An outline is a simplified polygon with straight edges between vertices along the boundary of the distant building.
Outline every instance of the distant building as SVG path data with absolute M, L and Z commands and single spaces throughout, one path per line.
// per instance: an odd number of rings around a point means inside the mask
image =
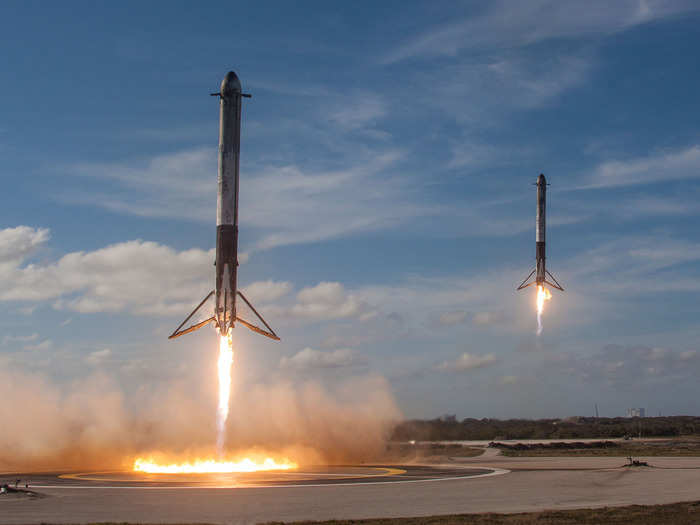
M 452 414 L 445 414 L 438 419 L 442 422 L 448 423 L 452 423 L 456 422 L 456 415 Z
M 628 408 L 626 413 L 626 417 L 645 417 L 645 408 Z

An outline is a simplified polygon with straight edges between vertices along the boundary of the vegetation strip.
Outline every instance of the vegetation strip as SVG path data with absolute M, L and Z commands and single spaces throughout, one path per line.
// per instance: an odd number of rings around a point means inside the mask
M 507 420 L 466 418 L 460 421 L 453 416 L 430 420 L 410 420 L 402 422 L 395 427 L 391 440 L 396 441 L 440 441 L 473 440 L 500 441 L 522 439 L 608 439 L 630 437 L 660 437 L 697 435 L 700 431 L 700 417 L 692 416 L 680 416 L 633 418 L 573 417 L 562 419 L 546 419 L 536 420 L 514 419 Z

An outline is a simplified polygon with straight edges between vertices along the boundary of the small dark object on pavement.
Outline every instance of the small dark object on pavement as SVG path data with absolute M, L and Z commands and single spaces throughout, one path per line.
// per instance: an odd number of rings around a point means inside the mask
M 643 461 L 638 460 L 634 460 L 631 456 L 627 458 L 629 462 L 627 466 L 639 467 L 640 466 L 648 466 L 648 463 Z

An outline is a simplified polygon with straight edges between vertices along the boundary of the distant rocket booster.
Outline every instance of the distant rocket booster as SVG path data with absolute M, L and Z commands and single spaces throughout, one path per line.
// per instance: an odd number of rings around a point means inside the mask
M 175 338 L 198 329 L 212 321 L 222 335 L 226 335 L 237 321 L 256 332 L 276 340 L 280 340 L 275 333 L 237 287 L 237 272 L 239 177 L 240 138 L 242 98 L 252 96 L 242 92 L 241 84 L 236 74 L 232 71 L 227 73 L 221 84 L 220 92 L 210 94 L 219 97 L 220 107 L 218 161 L 218 179 L 215 278 L 215 287 L 173 333 L 168 338 Z M 204 305 L 212 295 L 216 296 L 213 315 L 209 318 L 183 329 L 188 322 Z M 237 316 L 236 297 L 241 298 L 263 324 L 265 329 L 259 327 Z
M 563 288 L 546 268 L 546 208 L 546 195 L 547 183 L 544 175 L 540 174 L 535 184 L 537 187 L 536 230 L 536 266 L 527 277 L 520 285 L 517 290 L 523 289 L 531 285 L 543 286 L 546 284 L 563 292 Z M 535 278 L 534 281 L 530 281 L 534 274 Z M 551 283 L 547 278 L 551 278 Z

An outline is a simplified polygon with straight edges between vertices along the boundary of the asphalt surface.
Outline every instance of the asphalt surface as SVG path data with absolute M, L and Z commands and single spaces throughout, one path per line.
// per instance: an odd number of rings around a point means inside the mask
M 43 492 L 50 489 L 68 489 L 72 488 L 91 489 L 194 489 L 213 488 L 220 489 L 290 487 L 397 483 L 439 481 L 478 476 L 492 475 L 497 472 L 489 468 L 473 467 L 465 468 L 459 465 L 429 466 L 412 465 L 402 466 L 363 465 L 355 466 L 341 466 L 304 467 L 297 470 L 226 474 L 149 474 L 127 471 L 81 472 L 55 473 L 16 473 L 0 475 L 0 480 L 10 484 L 16 479 L 22 480 L 20 487 L 24 486 L 25 481 L 29 481 L 33 491 Z
M 625 459 L 605 457 L 509 458 L 496 455 L 496 451 L 487 448 L 487 455 L 471 458 L 456 458 L 442 465 L 418 466 L 336 467 L 332 469 L 314 469 L 288 477 L 272 474 L 233 481 L 205 480 L 137 479 L 129 473 L 73 473 L 73 477 L 31 474 L 32 488 L 44 497 L 0 497 L 0 524 L 78 522 L 86 521 L 250 523 L 285 520 L 416 516 L 476 512 L 509 512 L 700 500 L 700 458 L 644 458 L 651 467 L 624 468 Z

